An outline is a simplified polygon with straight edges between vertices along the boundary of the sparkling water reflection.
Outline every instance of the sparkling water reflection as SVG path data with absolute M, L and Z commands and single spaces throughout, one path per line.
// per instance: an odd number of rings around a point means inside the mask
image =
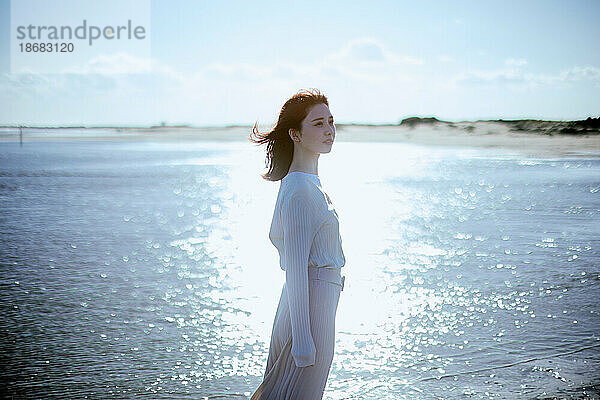
M 264 371 L 271 326 L 284 276 L 267 235 L 278 186 L 258 177 L 265 155 L 247 143 L 62 143 L 0 144 L 1 265 L 0 318 L 3 390 L 16 398 L 159 398 L 245 398 L 256 388 Z M 333 152 L 320 158 L 320 179 L 336 205 L 347 263 L 344 272 L 348 279 L 338 307 L 336 350 L 325 399 L 416 399 L 597 397 L 600 383 L 600 294 L 599 216 L 600 159 L 523 159 L 516 154 L 393 144 L 339 142 Z

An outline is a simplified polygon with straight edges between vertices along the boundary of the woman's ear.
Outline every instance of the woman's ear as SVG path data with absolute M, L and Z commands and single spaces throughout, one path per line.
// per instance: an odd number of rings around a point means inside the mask
M 300 133 L 297 129 L 291 128 L 290 128 L 288 132 L 289 135 L 293 142 L 294 141 L 299 142 L 301 138 Z

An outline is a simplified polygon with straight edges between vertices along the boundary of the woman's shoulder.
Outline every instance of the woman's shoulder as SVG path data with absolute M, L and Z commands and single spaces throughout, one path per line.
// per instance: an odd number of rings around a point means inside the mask
M 316 222 L 324 220 L 327 216 L 327 203 L 323 194 L 317 186 L 310 182 L 300 182 L 288 188 L 282 193 L 280 205 L 282 212 L 286 215 L 290 213 L 294 214 L 298 213 L 310 215 L 311 219 Z
M 315 183 L 301 177 L 298 174 L 287 176 L 285 181 L 282 180 L 281 189 L 284 199 L 290 200 L 309 201 L 307 200 L 318 198 L 320 191 Z

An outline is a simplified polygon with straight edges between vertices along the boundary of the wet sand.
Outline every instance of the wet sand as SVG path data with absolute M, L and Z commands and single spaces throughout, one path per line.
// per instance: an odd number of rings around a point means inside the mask
M 541 121 L 534 126 L 530 124 L 517 130 L 512 125 L 496 121 L 484 121 L 448 123 L 437 121 L 434 123 L 419 123 L 415 125 L 338 125 L 336 140 L 340 142 L 401 142 L 429 146 L 441 146 L 509 149 L 520 152 L 529 157 L 544 156 L 587 156 L 600 157 L 600 133 L 587 131 L 585 133 L 571 134 L 552 133 L 538 127 L 548 122 Z M 23 143 L 30 141 L 58 141 L 85 140 L 102 141 L 106 140 L 127 141 L 246 141 L 251 130 L 251 126 L 233 126 L 229 127 L 163 127 L 141 128 L 23 128 Z M 0 142 L 20 142 L 19 129 L 12 127 L 0 127 Z M 260 126 L 263 131 L 270 128 Z
M 349 126 L 337 131 L 339 140 L 360 141 L 403 142 L 429 146 L 441 146 L 510 149 L 531 157 L 540 156 L 593 156 L 600 157 L 600 134 L 576 135 L 555 134 L 551 135 L 528 131 L 513 132 L 506 126 L 500 123 L 479 121 L 474 123 L 455 123 L 453 127 L 443 126 L 420 126 L 412 128 L 400 126 L 388 126 L 370 127 Z

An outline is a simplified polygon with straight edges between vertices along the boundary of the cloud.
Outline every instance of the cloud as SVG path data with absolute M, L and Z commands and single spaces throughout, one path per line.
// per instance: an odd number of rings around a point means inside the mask
M 423 64 L 423 60 L 412 56 L 396 54 L 379 41 L 371 38 L 359 38 L 347 42 L 336 51 L 323 59 L 304 63 L 277 62 L 261 65 L 245 63 L 211 63 L 197 70 L 194 79 L 198 81 L 207 80 L 218 80 L 243 84 L 251 82 L 269 84 L 276 83 L 301 86 L 308 81 L 317 84 L 339 80 L 351 81 L 367 83 L 376 83 L 386 81 L 407 80 L 410 73 L 410 69 Z
M 0 79 L 0 87 L 4 91 L 8 92 L 12 98 L 39 96 L 47 96 L 51 97 L 63 95 L 68 95 L 81 90 L 96 92 L 108 92 L 115 88 L 115 80 L 108 76 L 100 74 L 74 74 L 70 73 L 58 74 L 24 73 L 13 74 L 4 73 Z
M 260 65 L 245 63 L 228 64 L 222 63 L 211 63 L 196 72 L 197 77 L 203 76 L 210 79 L 218 79 L 232 81 L 262 81 L 270 79 L 278 73 L 284 77 L 294 75 L 294 70 L 292 66 L 276 65 L 260 66 Z
M 525 72 L 518 68 L 494 70 L 488 71 L 471 71 L 460 74 L 453 79 L 457 85 L 506 85 L 516 87 L 528 87 L 547 86 L 562 85 L 577 82 L 585 81 L 596 85 L 600 85 L 600 68 L 589 66 L 575 66 L 554 74 Z
M 410 56 L 396 54 L 390 50 L 380 42 L 371 38 L 359 38 L 347 42 L 343 47 L 328 58 L 327 62 L 341 62 L 353 64 L 365 64 L 363 63 L 374 64 L 403 65 L 419 65 L 423 64 L 423 60 L 419 58 Z
M 92 75 L 96 74 L 100 75 L 143 74 L 148 74 L 159 75 L 175 81 L 184 82 L 184 76 L 173 68 L 154 59 L 150 58 L 141 58 L 122 52 L 111 54 L 101 54 L 91 59 L 83 64 L 63 69 L 62 74 L 83 75 Z
M 111 74 L 134 73 L 148 73 L 152 70 L 151 59 L 147 58 L 139 58 L 123 52 L 112 54 L 101 54 L 91 59 L 83 64 L 63 69 L 61 73 L 86 74 Z
M 86 85 L 99 90 L 113 88 L 137 81 L 143 83 L 150 80 L 162 86 L 183 89 L 216 81 L 253 84 L 261 82 L 328 79 L 338 76 L 355 79 L 376 80 L 389 78 L 396 74 L 406 72 L 404 68 L 423 64 L 423 60 L 412 56 L 400 55 L 393 52 L 380 42 L 371 38 L 359 38 L 347 42 L 340 49 L 329 56 L 316 62 L 298 63 L 278 62 L 260 65 L 252 63 L 211 63 L 203 66 L 192 72 L 185 73 L 155 59 L 137 57 L 124 53 L 98 55 L 84 64 L 64 69 L 61 74 L 47 74 L 33 73 L 5 74 L 0 83 L 2 87 L 21 91 L 28 89 L 51 87 L 61 89 L 72 87 L 80 88 Z
M 449 62 L 453 62 L 455 61 L 452 57 L 445 55 L 440 55 L 436 58 L 441 62 L 445 62 L 445 63 Z
M 576 66 L 571 68 L 560 73 L 558 79 L 561 81 L 591 81 L 596 83 L 600 82 L 600 68 L 595 67 L 591 66 L 584 66 L 582 67 Z
M 593 66 L 575 66 L 554 74 L 532 73 L 525 69 L 526 60 L 508 59 L 501 68 L 492 70 L 471 70 L 452 77 L 449 72 L 432 74 L 422 59 L 392 51 L 385 43 L 373 38 L 357 38 L 346 43 L 322 59 L 298 63 L 276 61 L 259 64 L 239 62 L 206 64 L 192 71 L 184 71 L 155 59 L 138 58 L 121 53 L 101 55 L 87 63 L 60 74 L 0 74 L 0 101 L 9 106 L 0 111 L 0 123 L 60 124 L 147 124 L 160 122 L 210 125 L 274 121 L 282 100 L 301 88 L 318 87 L 326 93 L 335 106 L 336 118 L 341 121 L 389 122 L 391 118 L 435 112 L 440 115 L 458 113 L 461 106 L 453 100 L 468 87 L 477 88 L 482 86 L 524 88 L 539 85 L 565 85 L 586 81 L 600 86 L 600 69 Z M 455 62 L 450 56 L 438 55 L 439 62 Z
M 524 59 L 514 59 L 510 58 L 506 60 L 505 61 L 505 65 L 519 67 L 527 64 L 527 61 Z
M 122 53 L 100 55 L 85 64 L 66 70 L 62 73 L 7 73 L 0 75 L 0 100 L 4 104 L 11 104 L 0 111 L 0 123 L 14 123 L 51 125 L 56 124 L 135 124 L 146 123 L 171 105 L 164 106 L 162 100 L 172 104 L 177 91 L 185 85 L 187 77 L 169 66 L 154 60 L 133 57 Z
M 184 71 L 155 59 L 138 58 L 124 53 L 100 55 L 86 63 L 66 70 L 61 74 L 5 74 L 0 76 L 0 101 L 11 105 L 0 112 L 0 122 L 5 123 L 48 124 L 119 124 L 123 125 L 157 123 L 161 121 L 204 125 L 275 120 L 281 101 L 301 88 L 317 87 L 325 92 L 344 114 L 336 114 L 342 121 L 381 121 L 385 114 L 394 114 L 405 100 L 410 107 L 431 80 L 424 81 L 418 77 L 423 60 L 394 52 L 382 42 L 372 38 L 357 38 L 344 44 L 331 54 L 321 59 L 298 63 L 276 61 L 259 64 L 239 62 L 205 64 L 192 71 Z M 377 98 L 384 106 L 372 107 L 365 103 L 370 98 Z

